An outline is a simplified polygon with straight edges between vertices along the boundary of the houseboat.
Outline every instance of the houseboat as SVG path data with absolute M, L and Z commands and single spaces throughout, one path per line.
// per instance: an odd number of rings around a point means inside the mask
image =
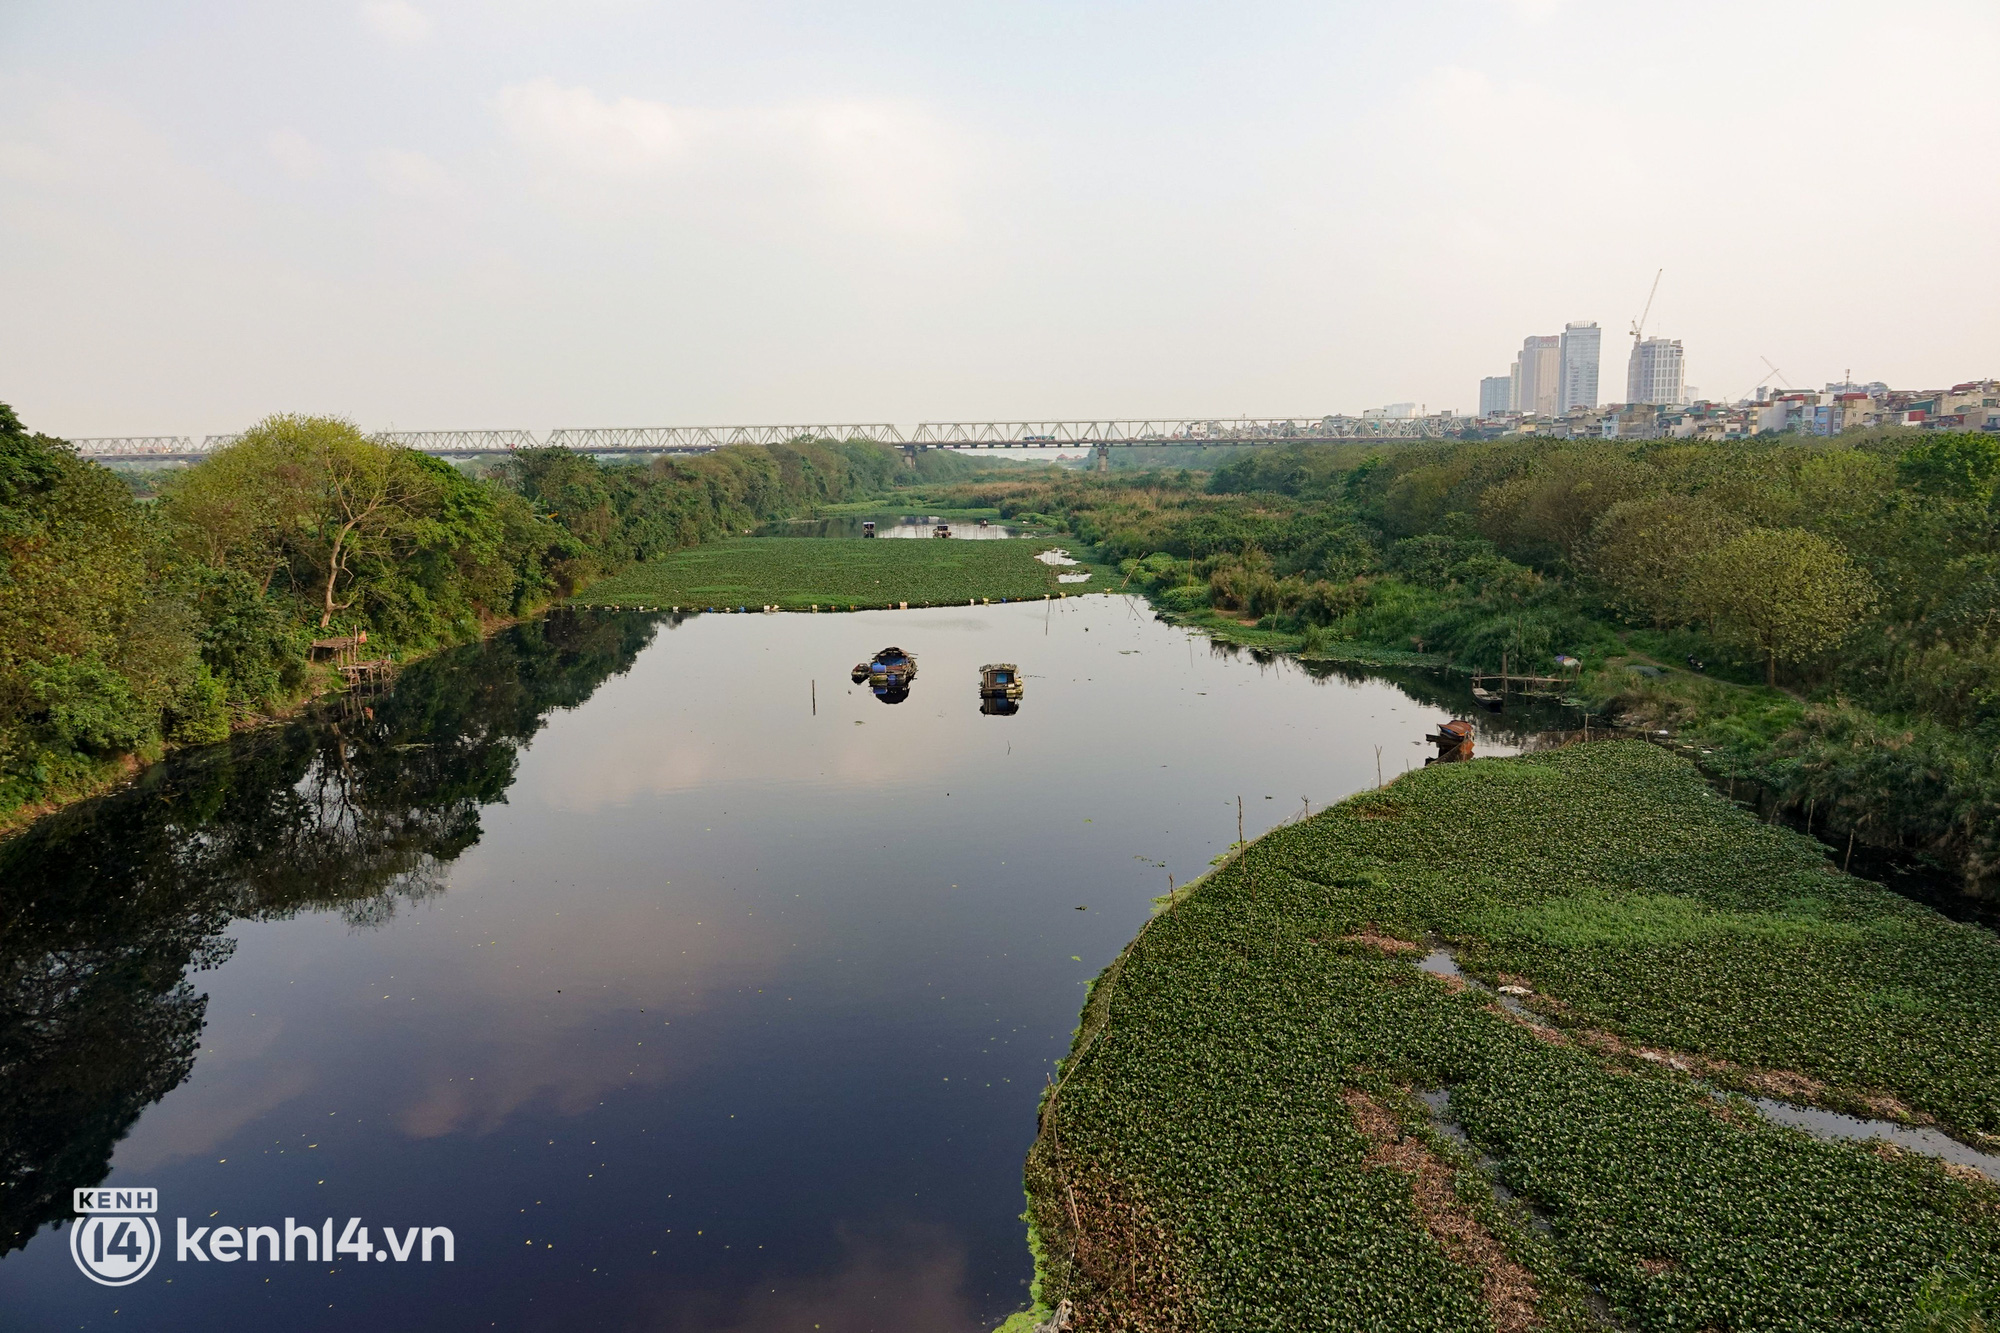
M 855 665 L 851 678 L 857 683 L 867 682 L 874 694 L 885 702 L 898 703 L 905 699 L 917 672 L 917 659 L 898 647 L 890 646 L 879 651 L 870 659 Z
M 1023 686 L 1018 667 L 1010 663 L 993 663 L 980 667 L 980 693 L 982 697 L 994 697 L 1018 700 L 1023 696 Z

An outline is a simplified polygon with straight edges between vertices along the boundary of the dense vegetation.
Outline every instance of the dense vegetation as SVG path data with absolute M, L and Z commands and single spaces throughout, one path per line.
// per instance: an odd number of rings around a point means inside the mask
M 640 565 L 595 584 L 579 600 L 592 604 L 703 609 L 761 608 L 767 604 L 800 611 L 816 605 L 825 610 L 895 606 L 964 605 L 969 599 L 1037 599 L 1069 590 L 1057 582 L 1058 571 L 1035 557 L 1053 543 L 1022 540 L 931 540 L 919 539 L 823 541 L 811 539 L 753 538 L 713 542 Z
M 1618 1324 L 1635 1330 L 1976 1328 L 2000 1310 L 2000 1188 L 1966 1169 L 1867 1145 L 1822 1143 L 1766 1121 L 1731 1089 L 1934 1120 L 1979 1143 L 2000 1125 L 2000 942 L 1828 867 L 1816 843 L 1756 821 L 1713 793 L 1686 762 L 1639 742 L 1610 742 L 1525 757 L 1428 768 L 1259 840 L 1170 905 L 1095 983 L 1071 1056 L 1047 1099 L 1027 1175 L 1042 1303 L 1074 1302 L 1077 1329 L 1577 1328 L 1596 1293 Z M 1415 968 L 1411 961 L 1438 938 L 1456 948 L 1469 974 L 1527 991 L 1524 1015 Z M 1495 1180 L 1534 1210 L 1495 1195 Z
M 1187 472 L 1104 478 L 1069 473 L 955 488 L 955 499 L 1060 520 L 1125 564 L 1130 583 L 1169 611 L 1222 630 L 1325 656 L 1377 661 L 1424 657 L 1476 670 L 1550 673 L 1562 653 L 1590 666 L 1578 692 L 1597 709 L 1649 728 L 1670 728 L 1714 753 L 1715 766 L 1767 783 L 1818 826 L 1877 845 L 1923 847 L 1979 888 L 2000 887 L 2000 437 L 1901 431 L 1818 440 L 1784 437 L 1725 443 L 1522 440 L 1469 443 L 1308 445 L 1250 453 L 1207 477 Z
M 48 437 L 30 433 L 0 404 L 0 827 L 86 789 L 170 744 L 214 741 L 242 722 L 281 711 L 318 687 L 327 669 L 311 662 L 313 638 L 367 632 L 370 656 L 403 657 L 470 638 L 627 566 L 815 504 L 885 491 L 902 466 L 893 453 L 873 444 L 805 441 L 613 467 L 562 449 L 524 450 L 479 478 L 436 458 L 372 441 L 344 420 L 274 416 L 197 466 L 159 479 L 156 496 L 141 504 L 121 479 Z

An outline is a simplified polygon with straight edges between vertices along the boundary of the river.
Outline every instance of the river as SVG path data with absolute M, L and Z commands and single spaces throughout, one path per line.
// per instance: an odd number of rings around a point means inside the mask
M 1250 836 L 1422 763 L 1421 733 L 1468 702 L 1457 685 L 1336 673 L 1217 646 L 1153 618 L 1141 600 L 1099 595 L 1046 604 L 833 615 L 560 614 L 408 668 L 392 692 L 157 765 L 130 789 L 53 816 L 0 848 L 0 921 L 11 986 L 0 1087 L 0 1305 L 8 1329 L 324 1329 L 985 1330 L 1026 1301 L 1029 1274 L 1020 1179 L 1042 1082 L 1068 1044 L 1089 979 L 1135 934 L 1155 896 L 1202 873 L 1242 829 Z M 164 1257 L 124 1288 L 87 1281 L 69 1253 L 70 1188 L 99 1182 L 157 1188 Z M 175 1228 L 285 1226 L 371 1229 L 332 1263 L 179 1258 Z M 906 701 L 888 706 L 847 679 L 851 664 L 889 643 L 918 655 L 920 673 Z M 1017 715 L 981 713 L 978 667 L 1018 662 L 1027 681 Z M 382 1244 L 414 1226 L 449 1228 L 454 1258 L 394 1260 Z M 1511 753 L 1510 736 L 1485 733 L 1480 754 Z

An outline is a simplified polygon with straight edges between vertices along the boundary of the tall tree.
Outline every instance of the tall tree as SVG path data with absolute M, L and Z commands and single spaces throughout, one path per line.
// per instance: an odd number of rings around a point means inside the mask
M 1664 495 L 1620 502 L 1605 512 L 1593 527 L 1583 563 L 1604 586 L 1613 605 L 1626 614 L 1649 619 L 1657 628 L 1687 617 L 1687 587 L 1690 573 L 1700 560 L 1744 531 L 1744 523 L 1701 496 Z
M 1839 644 L 1873 603 L 1873 584 L 1836 543 L 1801 529 L 1753 528 L 1710 552 L 1696 564 L 1689 581 L 1690 609 L 1712 623 L 1718 636 L 1758 651 L 1766 660 L 1767 682 L 1775 687 L 1778 662 L 1795 663 Z
M 365 563 L 386 561 L 414 544 L 438 486 L 433 475 L 412 452 L 368 440 L 354 424 L 337 418 L 277 415 L 262 421 L 171 489 L 169 507 L 205 558 L 224 567 L 240 569 L 268 588 L 277 569 L 287 569 L 296 594 L 311 606 L 321 629 L 355 603 L 355 571 Z

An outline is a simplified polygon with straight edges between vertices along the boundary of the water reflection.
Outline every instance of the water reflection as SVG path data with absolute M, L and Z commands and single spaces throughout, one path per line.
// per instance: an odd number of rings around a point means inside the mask
M 520 749 L 552 709 L 578 706 L 605 677 L 628 668 L 652 632 L 638 617 L 586 620 L 560 615 L 512 631 L 494 644 L 442 655 L 406 671 L 395 690 L 358 715 L 310 719 L 150 769 L 135 790 L 54 815 L 0 846 L 0 955 L 9 984 L 0 1018 L 0 1255 L 19 1248 L 41 1227 L 69 1216 L 69 1189 L 103 1181 L 115 1145 L 143 1110 L 188 1079 L 205 1024 L 207 1000 L 188 979 L 228 961 L 237 943 L 226 932 L 235 921 L 277 921 L 310 912 L 331 912 L 355 926 L 380 926 L 407 904 L 442 892 L 444 867 L 480 838 L 479 808 L 498 799 L 514 779 Z
M 413 668 L 371 710 L 337 713 L 159 766 L 139 788 L 75 810 L 0 848 L 0 918 L 12 987 L 0 1028 L 0 1146 L 8 1243 L 0 1296 L 12 1327 L 71 1327 L 120 1309 L 148 1328 L 417 1326 L 763 1328 L 815 1311 L 805 1325 L 983 1331 L 1026 1298 L 1018 1184 L 1039 1088 L 1073 1030 L 1084 983 L 1130 939 L 1172 874 L 1185 883 L 1231 845 L 1240 794 L 1250 834 L 1369 785 L 1422 760 L 1421 736 L 1447 702 L 1271 657 L 1218 652 L 1122 598 L 823 616 L 558 619 Z M 454 1227 L 459 1257 L 449 1272 L 371 1264 L 363 1272 L 184 1264 L 121 1293 L 90 1288 L 48 1230 L 73 1186 L 106 1178 L 161 1188 L 166 1210 L 229 1225 L 322 1214 Z M 884 710 L 869 683 L 841 685 L 845 665 L 892 639 L 949 686 Z M 1028 667 L 1037 703 L 998 727 L 966 684 L 1005 661 Z

